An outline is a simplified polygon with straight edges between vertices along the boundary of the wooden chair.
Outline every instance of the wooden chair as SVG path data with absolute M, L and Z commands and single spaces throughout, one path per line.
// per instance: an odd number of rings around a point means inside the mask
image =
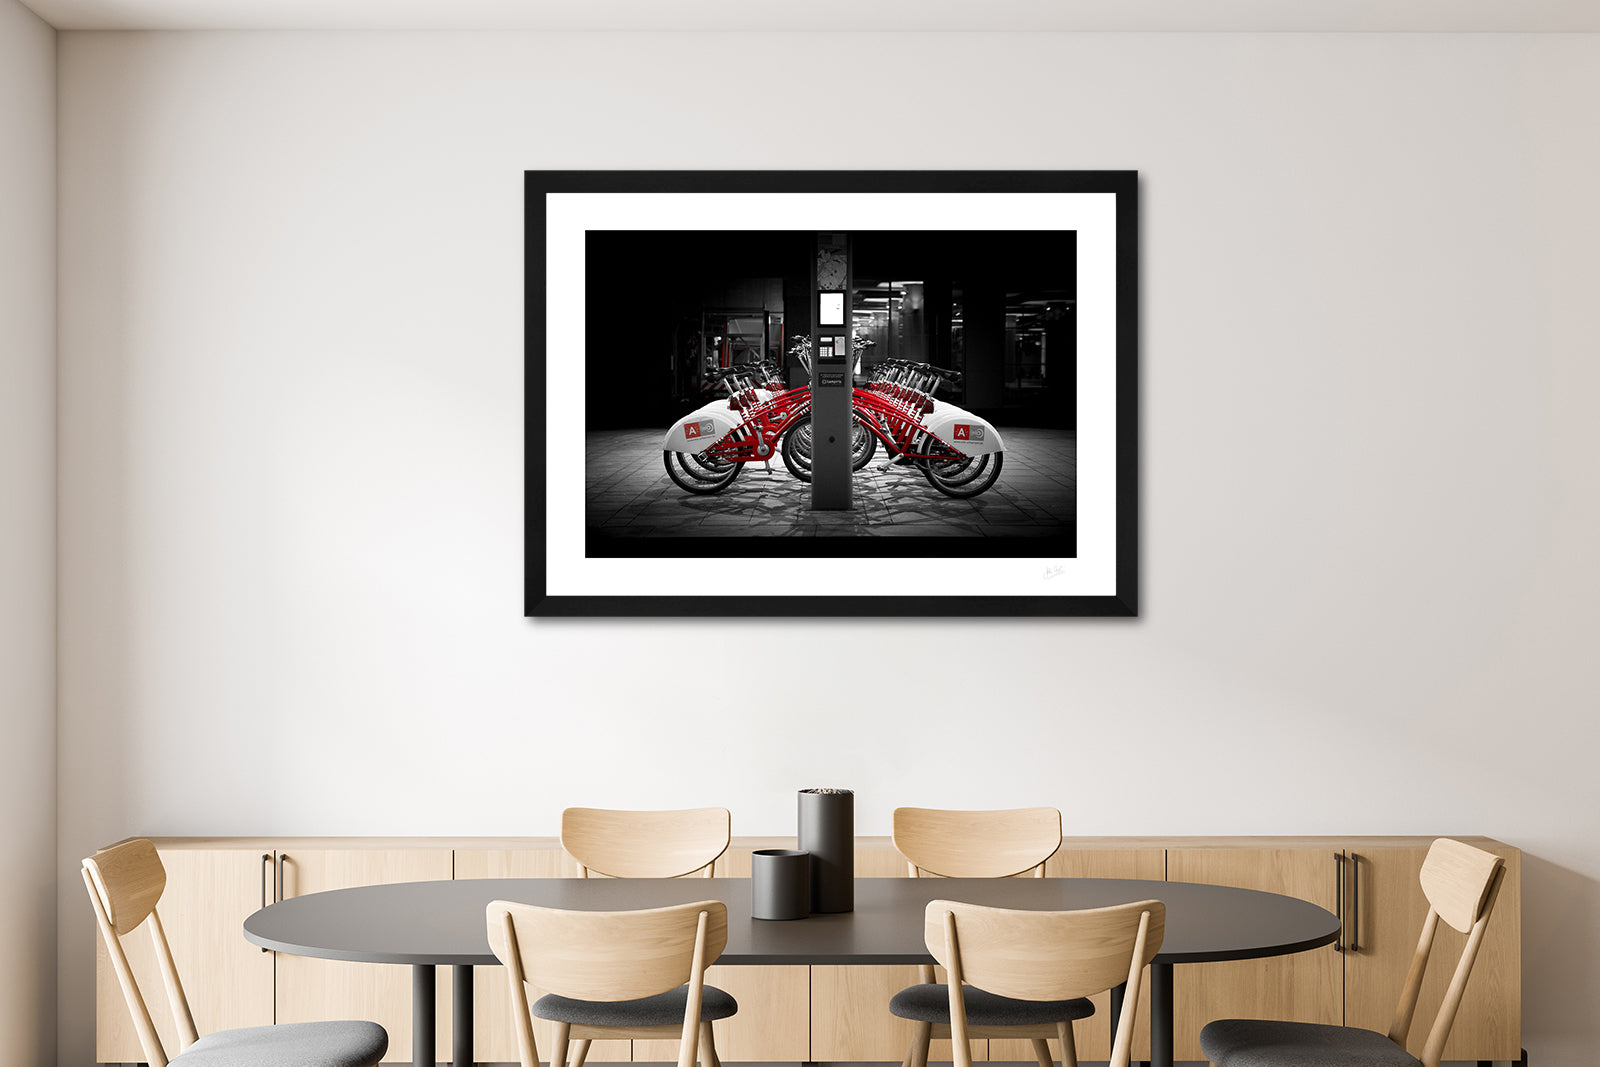
M 531 1021 L 535 1016 L 555 1023 L 554 1047 L 549 1052 L 549 1067 L 565 1064 L 570 1040 L 679 1038 L 679 1067 L 693 1067 L 698 1056 L 706 1067 L 720 1067 L 711 1037 L 711 1021 L 732 1016 L 738 1008 L 731 996 L 704 983 L 704 972 L 727 945 L 727 912 L 722 902 L 704 901 L 656 909 L 621 912 L 564 911 L 494 900 L 486 909 L 489 943 L 507 971 L 521 1067 L 541 1067 Z M 545 992 L 530 1007 L 527 990 L 530 985 Z
M 1043 876 L 1045 862 L 1060 849 L 1062 817 L 1055 807 L 974 811 L 901 807 L 892 814 L 893 843 L 906 860 L 910 877 L 986 877 Z M 933 967 L 921 967 L 921 986 L 904 990 L 891 1001 L 891 1011 L 918 1024 L 902 1067 L 925 1067 L 932 1038 L 948 1036 L 950 1021 L 943 1007 L 945 986 L 936 984 Z M 1068 1067 L 1077 1062 L 1072 1022 L 1093 1015 L 1095 1008 L 1086 998 L 1056 1007 L 1054 1019 L 1034 1020 L 1039 1008 L 1027 1008 L 1032 1025 L 1003 1035 L 1015 1038 L 1031 1037 L 1035 1056 L 1042 1067 L 1053 1067 L 1046 1038 L 1057 1037 L 1062 1044 L 1062 1062 Z M 985 1007 L 985 1018 L 991 1017 L 996 1004 Z
M 928 904 L 925 914 L 925 944 L 949 975 L 943 1009 L 950 1021 L 954 1067 L 972 1067 L 970 1038 L 1015 1037 L 1019 1029 L 1043 1034 L 1052 1028 L 1061 1041 L 1065 1063 L 1075 1064 L 1070 1021 L 1058 1021 L 1061 1008 L 1125 982 L 1127 988 L 1114 1036 L 1110 1067 L 1128 1067 L 1134 1022 L 1142 974 L 1163 941 L 1165 910 L 1161 901 L 1151 900 L 1091 910 L 1050 912 L 1004 909 L 940 900 Z M 915 991 L 922 998 L 929 987 L 914 987 L 897 995 L 897 999 Z
M 1216 1020 L 1201 1030 L 1201 1050 L 1216 1067 L 1319 1067 L 1326 1064 L 1352 1064 L 1369 1067 L 1438 1067 L 1500 887 L 1505 868 L 1502 858 L 1449 838 L 1434 841 L 1421 868 L 1420 883 L 1429 905 L 1422 932 L 1387 1035 L 1355 1027 L 1269 1020 Z M 1419 993 L 1439 920 L 1469 935 L 1419 1060 L 1405 1050 Z
M 728 809 L 718 808 L 642 811 L 567 807 L 562 813 L 561 840 L 564 849 L 578 862 L 582 878 L 593 872 L 610 877 L 682 877 L 698 873 L 711 878 L 715 862 L 728 848 L 731 838 L 731 817 Z M 583 1067 L 590 1045 L 590 1038 L 575 1039 L 571 1067 Z M 702 1037 L 710 1056 L 715 1061 L 714 1039 L 708 1022 Z M 734 998 L 715 987 L 706 987 L 718 1004 L 724 996 L 731 1005 Z
M 726 808 L 709 808 L 662 811 L 632 811 L 570 807 L 562 813 L 561 845 L 579 864 L 583 878 L 591 871 L 613 877 L 678 877 L 702 871 L 705 877 L 711 877 L 714 862 L 726 851 L 730 841 L 730 815 Z
M 82 874 L 95 914 L 149 1067 L 299 1067 L 310 1062 L 329 1067 L 376 1067 L 388 1048 L 388 1034 L 373 1022 L 315 1022 L 244 1028 L 199 1036 L 156 909 L 166 885 L 166 873 L 152 842 L 139 839 L 108 848 L 82 861 Z M 169 1061 L 120 940 L 143 924 L 148 926 L 181 1046 L 178 1054 Z
M 1061 816 L 1057 809 L 1049 807 L 984 811 L 968 811 L 901 807 L 893 811 L 893 845 L 907 860 L 910 876 L 917 877 L 924 873 L 945 877 L 1008 877 L 1030 872 L 1042 878 L 1044 863 L 1059 850 L 1061 839 Z

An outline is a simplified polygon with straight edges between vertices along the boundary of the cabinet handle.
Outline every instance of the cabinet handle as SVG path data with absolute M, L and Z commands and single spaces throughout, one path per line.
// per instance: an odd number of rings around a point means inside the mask
M 1337 852 L 1333 854 L 1335 862 L 1335 878 L 1336 916 L 1340 924 L 1339 934 L 1334 943 L 1335 952 L 1343 952 L 1342 942 L 1344 931 L 1344 871 L 1343 867 L 1344 857 L 1342 853 Z
M 264 853 L 261 857 L 262 864 L 261 875 L 261 908 L 267 907 L 268 887 L 271 881 L 272 855 Z M 262 947 L 260 952 L 265 953 L 269 951 L 266 947 Z
M 1350 951 L 1354 952 L 1359 950 L 1360 903 L 1360 881 L 1359 866 L 1360 858 L 1358 854 L 1351 853 L 1352 899 L 1352 917 L 1349 947 Z
M 286 854 L 279 854 L 277 861 L 277 900 L 281 902 L 284 898 L 284 865 L 289 858 Z

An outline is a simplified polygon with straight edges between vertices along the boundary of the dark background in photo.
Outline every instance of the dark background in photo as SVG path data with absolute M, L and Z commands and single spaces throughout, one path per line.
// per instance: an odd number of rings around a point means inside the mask
M 875 341 L 863 356 L 863 374 L 881 357 L 908 359 L 961 370 L 967 377 L 961 391 L 938 394 L 997 425 L 1076 429 L 1076 234 L 1072 231 L 871 231 L 852 233 L 856 286 L 852 301 L 857 334 Z M 763 315 L 769 319 L 765 353 L 782 358 L 789 339 L 812 330 L 808 267 L 816 237 L 811 231 L 588 231 L 586 257 L 586 416 L 589 429 L 666 425 L 716 394 L 702 389 L 696 361 L 743 362 L 760 347 Z M 800 364 L 785 360 L 789 385 L 808 382 Z
M 750 463 L 725 493 L 692 497 L 673 486 L 662 469 L 661 440 L 670 425 L 707 402 L 728 395 L 711 374 L 729 366 L 769 360 L 789 387 L 808 385 L 808 371 L 787 352 L 793 340 L 813 330 L 810 272 L 817 234 L 811 231 L 590 231 L 586 234 L 583 380 L 586 426 L 586 551 L 589 556 L 689 556 L 1070 557 L 1076 555 L 1076 233 L 1072 231 L 852 231 L 854 334 L 871 343 L 860 351 L 859 385 L 884 358 L 928 363 L 962 373 L 960 386 L 941 388 L 937 396 L 991 422 L 1007 442 L 1006 467 L 993 490 L 970 500 L 945 499 L 909 466 L 891 466 L 883 453 L 855 475 L 853 513 L 810 512 L 808 486 L 790 477 L 775 456 L 771 474 Z

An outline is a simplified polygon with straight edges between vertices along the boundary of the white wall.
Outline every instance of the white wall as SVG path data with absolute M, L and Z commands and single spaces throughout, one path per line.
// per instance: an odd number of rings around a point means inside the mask
M 56 1043 L 55 999 L 56 947 L 55 535 L 56 69 L 54 30 L 14 0 L 0 0 L 0 722 L 0 805 L 6 854 L 4 888 L 0 893 L 0 1057 L 0 1064 L 20 1066 L 54 1062 Z
M 62 47 L 62 390 L 61 807 L 63 1063 L 91 1059 L 91 931 L 71 870 L 92 847 L 131 833 L 550 834 L 561 806 L 726 803 L 739 833 L 790 831 L 796 787 L 855 786 L 862 832 L 883 832 L 894 804 L 1059 804 L 1073 833 L 1474 833 L 1495 835 L 1526 849 L 1526 1043 L 1540 1067 L 1589 1062 L 1599 1042 L 1600 858 L 1594 762 L 1600 359 L 1596 359 L 1600 40 L 1583 36 L 540 36 L 68 33 Z M 522 173 L 525 168 L 819 167 L 1137 168 L 1143 172 L 1144 618 L 1134 621 L 524 621 L 522 617 Z M 797 653 L 816 640 L 853 644 L 860 654 L 844 677 L 795 680 Z

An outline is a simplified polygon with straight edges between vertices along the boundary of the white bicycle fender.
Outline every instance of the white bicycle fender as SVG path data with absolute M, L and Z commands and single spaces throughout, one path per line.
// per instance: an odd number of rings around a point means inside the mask
M 924 424 L 930 432 L 966 456 L 977 456 L 1005 451 L 1004 442 L 997 430 L 987 421 L 957 406 L 946 404 L 938 407 L 924 419 Z
M 713 401 L 682 418 L 667 431 L 662 446 L 664 450 L 695 453 L 704 451 L 738 426 L 742 420 L 734 416 L 728 409 L 726 401 Z

